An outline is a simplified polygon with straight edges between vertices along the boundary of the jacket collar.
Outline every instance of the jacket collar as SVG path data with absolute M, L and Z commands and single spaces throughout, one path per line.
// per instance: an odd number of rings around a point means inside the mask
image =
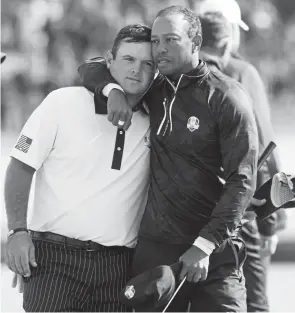
M 176 87 L 169 78 L 164 76 L 164 77 L 169 84 L 174 90 L 176 92 L 177 89 L 184 87 L 188 85 L 193 82 L 196 82 L 200 84 L 206 78 L 210 72 L 210 71 L 207 65 L 204 61 L 200 60 L 198 66 L 189 72 L 181 75 L 176 85 Z

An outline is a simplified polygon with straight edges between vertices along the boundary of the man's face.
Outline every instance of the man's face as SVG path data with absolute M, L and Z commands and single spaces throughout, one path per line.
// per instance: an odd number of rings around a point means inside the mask
M 155 73 L 155 65 L 152 57 L 151 48 L 151 43 L 142 42 L 138 43 L 134 43 L 122 42 L 119 47 L 117 52 L 116 57 L 111 59 L 108 64 L 111 74 L 122 87 L 126 94 L 137 96 L 141 96 L 147 89 L 150 85 L 154 77 Z
M 182 14 L 174 14 L 170 16 L 159 17 L 154 21 L 152 29 L 152 51 L 154 59 L 161 73 L 168 76 L 176 77 L 190 70 L 189 65 L 191 63 L 193 56 L 193 44 L 192 40 L 188 35 L 189 25 L 188 21 L 184 20 Z

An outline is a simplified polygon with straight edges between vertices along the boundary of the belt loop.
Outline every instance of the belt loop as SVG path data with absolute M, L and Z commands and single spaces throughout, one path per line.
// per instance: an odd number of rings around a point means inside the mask
M 67 241 L 67 237 L 64 237 L 64 248 L 67 252 L 68 248 Z
M 86 244 L 86 250 L 87 252 L 91 252 L 95 251 L 92 247 L 91 243 L 93 242 L 90 240 L 88 240 Z

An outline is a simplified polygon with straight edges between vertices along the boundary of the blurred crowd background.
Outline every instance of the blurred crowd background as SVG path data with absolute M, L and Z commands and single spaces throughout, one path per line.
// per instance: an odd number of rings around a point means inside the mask
M 180 4 L 196 10 L 201 0 L 94 0 L 2 0 L 2 17 L 1 49 L 8 54 L 8 58 L 2 69 L 1 99 L 2 103 L 2 130 L 12 132 L 18 132 L 32 111 L 49 92 L 59 87 L 79 84 L 76 68 L 85 59 L 104 54 L 111 45 L 118 30 L 128 23 L 141 22 L 150 25 L 157 11 L 166 6 L 174 4 Z M 258 68 L 267 87 L 276 122 L 280 121 L 281 126 L 285 128 L 294 120 L 295 113 L 293 104 L 295 97 L 294 83 L 295 79 L 295 60 L 294 56 L 295 46 L 295 0 L 239 0 L 243 18 L 250 27 L 250 32 L 242 32 L 241 54 Z
M 8 55 L 1 67 L 1 130 L 2 148 L 0 172 L 1 176 L 0 204 L 3 208 L 3 179 L 7 164 L 9 152 L 26 120 L 47 94 L 56 88 L 80 84 L 77 73 L 77 67 L 83 60 L 105 54 L 110 47 L 118 30 L 127 24 L 140 22 L 150 25 L 158 11 L 164 7 L 177 4 L 189 7 L 197 10 L 201 0 L 1 0 L 1 50 Z M 265 83 L 271 106 L 273 123 L 284 171 L 295 173 L 295 85 L 295 0 L 238 0 L 242 13 L 243 20 L 251 27 L 248 32 L 241 31 L 242 37 L 240 52 L 242 56 L 256 66 Z M 295 310 L 295 302 L 291 294 L 294 288 L 295 263 L 280 263 L 271 267 L 270 285 L 271 307 L 281 310 Z M 295 261 L 295 211 L 290 219 L 288 229 L 280 234 L 280 243 L 273 259 L 279 261 Z M 2 298 L 6 300 L 9 310 L 19 310 L 10 306 L 15 300 L 19 308 L 21 298 L 7 288 Z M 3 240 L 6 232 L 5 210 L 2 210 L 1 232 Z M 289 282 L 286 294 L 279 296 L 282 279 Z M 3 278 L 10 286 L 10 273 L 5 269 Z M 280 300 L 280 296 L 285 297 L 284 307 Z

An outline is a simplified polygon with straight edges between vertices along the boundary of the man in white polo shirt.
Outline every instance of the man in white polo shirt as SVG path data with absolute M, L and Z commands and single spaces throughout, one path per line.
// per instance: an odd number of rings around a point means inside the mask
M 112 51 L 108 53 L 108 66 L 112 75 L 121 85 L 128 97 L 130 106 L 135 109 L 132 125 L 126 135 L 124 130 L 114 128 L 108 121 L 106 115 L 100 115 L 97 106 L 93 104 L 93 94 L 83 87 L 71 87 L 59 89 L 49 94 L 27 121 L 11 154 L 12 158 L 7 171 L 5 186 L 5 196 L 9 233 L 7 244 L 7 261 L 11 270 L 24 276 L 24 299 L 23 306 L 26 311 L 123 311 L 128 308 L 119 303 L 119 293 L 129 278 L 128 271 L 137 237 L 139 225 L 146 203 L 149 172 L 149 117 L 139 105 L 142 97 L 151 84 L 155 74 L 155 68 L 151 53 L 150 28 L 137 24 L 124 27 L 116 37 Z M 27 224 L 27 207 L 32 179 L 35 172 L 34 201 L 30 218 Z

